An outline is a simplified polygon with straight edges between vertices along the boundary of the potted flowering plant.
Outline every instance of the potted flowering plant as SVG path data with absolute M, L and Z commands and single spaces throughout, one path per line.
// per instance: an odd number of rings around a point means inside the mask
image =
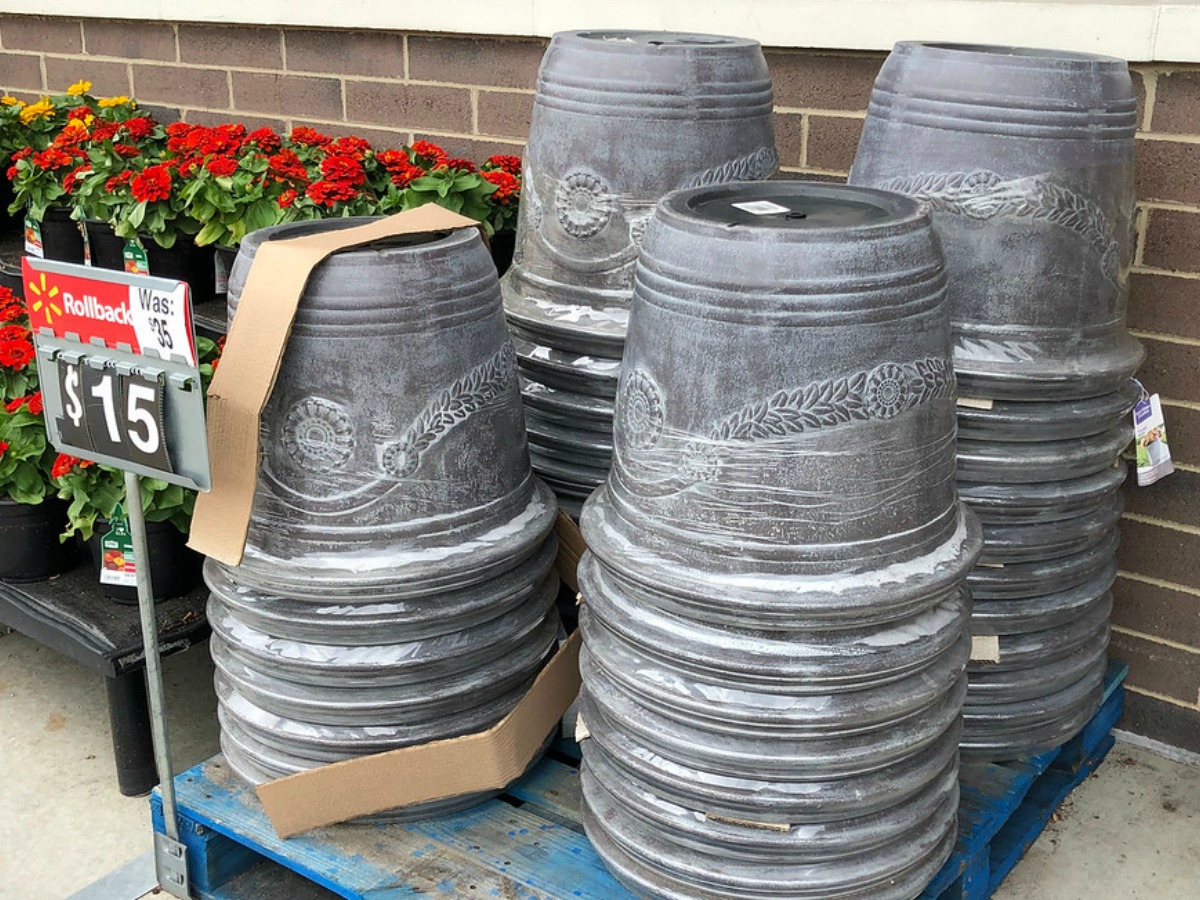
M 4 401 L 0 413 L 0 579 L 19 581 L 42 580 L 67 570 L 75 562 L 74 544 L 60 545 L 56 537 L 65 519 L 65 505 L 56 500 L 51 483 L 51 465 L 55 454 L 47 441 L 33 345 L 24 305 L 8 288 L 0 287 L 0 400 Z
M 158 479 L 144 477 L 140 479 L 142 509 L 145 517 L 150 555 L 151 577 L 156 599 L 179 596 L 199 583 L 202 558 L 185 546 L 196 497 L 196 492 Z M 67 501 L 66 526 L 59 539 L 72 542 L 76 534 L 85 542 L 98 573 L 102 563 L 101 537 L 109 531 L 111 520 L 127 502 L 123 475 L 120 470 L 65 454 L 57 454 L 52 463 L 52 486 L 61 500 Z M 220 345 L 199 335 L 197 340 L 202 386 L 206 392 L 219 359 Z M 105 594 L 121 602 L 137 603 L 136 588 L 104 584 Z

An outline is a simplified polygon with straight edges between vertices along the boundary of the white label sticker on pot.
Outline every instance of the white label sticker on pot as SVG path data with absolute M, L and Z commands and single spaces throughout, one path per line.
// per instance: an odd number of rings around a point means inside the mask
M 993 409 L 994 401 L 988 398 L 976 398 L 959 396 L 956 401 L 958 406 L 968 408 L 984 410 L 989 410 Z
M 773 215 L 791 212 L 789 208 L 773 202 L 772 201 L 751 201 L 731 204 L 733 207 L 750 213 L 754 215 Z
M 972 636 L 970 659 L 974 661 L 1000 663 L 1000 650 L 999 637 L 994 635 Z

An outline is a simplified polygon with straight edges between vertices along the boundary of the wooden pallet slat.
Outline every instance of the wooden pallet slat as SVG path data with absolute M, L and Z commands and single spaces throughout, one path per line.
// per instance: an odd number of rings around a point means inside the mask
M 323 828 L 286 840 L 278 839 L 253 791 L 241 785 L 219 756 L 177 777 L 181 832 L 196 897 L 202 900 L 394 900 L 411 897 L 501 897 L 525 900 L 632 900 L 632 896 L 611 877 L 585 837 L 580 822 L 579 747 L 561 740 L 541 763 L 497 798 L 455 815 L 402 825 L 345 825 Z M 1110 733 L 1122 711 L 1126 666 L 1114 663 L 1107 674 L 1103 704 L 1088 725 L 1070 743 L 1030 759 L 999 765 L 964 765 L 960 777 L 959 838 L 955 852 L 920 900 L 987 900 L 1037 837 L 1067 795 L 1098 766 L 1114 742 Z M 155 831 L 164 830 L 158 792 L 151 799 Z

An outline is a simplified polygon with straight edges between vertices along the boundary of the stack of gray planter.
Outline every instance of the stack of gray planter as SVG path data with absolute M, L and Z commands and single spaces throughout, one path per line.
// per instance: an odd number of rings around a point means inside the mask
M 541 65 L 524 164 L 523 192 L 513 265 L 503 281 L 504 303 L 519 360 L 533 467 L 555 491 L 563 508 L 576 517 L 584 499 L 602 482 L 611 464 L 613 406 L 627 325 L 634 267 L 642 235 L 655 204 L 670 191 L 697 185 L 764 179 L 776 170 L 771 82 L 760 46 L 754 41 L 719 36 L 653 32 L 564 32 L 553 37 Z
M 875 86 L 850 183 L 903 192 L 929 204 L 946 253 L 955 341 L 954 363 L 960 387 L 958 474 L 960 494 L 984 522 L 985 554 L 968 580 L 975 600 L 971 626 L 975 640 L 965 717 L 964 755 L 989 759 L 1017 759 L 1069 740 L 1092 715 L 1101 699 L 1125 466 L 1118 457 L 1132 435 L 1128 414 L 1139 393 L 1130 379 L 1143 357 L 1142 346 L 1124 330 L 1134 208 L 1133 161 L 1136 103 L 1127 65 L 1121 60 L 1067 52 L 901 42 L 885 62 Z
M 263 454 L 245 558 L 240 566 L 206 565 L 223 752 L 234 772 L 254 784 L 338 760 L 486 729 L 505 715 L 523 694 L 554 647 L 558 633 L 553 494 L 531 474 L 524 438 L 515 357 L 506 332 L 495 269 L 476 231 L 466 230 L 444 235 L 422 235 L 335 254 L 316 268 L 303 295 L 274 392 L 263 416 Z M 230 280 L 230 313 L 235 314 L 252 260 L 262 242 L 357 224 L 360 219 L 267 228 L 244 241 Z M 482 798 L 469 796 L 412 807 L 392 817 L 414 817 L 461 808 Z
M 579 568 L 583 632 L 581 716 L 592 737 L 583 742 L 584 825 L 607 866 L 641 898 L 782 898 L 911 900 L 947 859 L 956 836 L 958 749 L 969 647 L 967 598 L 962 583 L 982 547 L 978 523 L 954 495 L 954 387 L 943 261 L 926 212 L 908 197 L 840 186 L 776 182 L 695 189 L 666 197 L 649 224 L 637 266 L 628 340 L 616 405 L 614 466 L 605 484 L 585 505 L 580 525 L 590 547 Z

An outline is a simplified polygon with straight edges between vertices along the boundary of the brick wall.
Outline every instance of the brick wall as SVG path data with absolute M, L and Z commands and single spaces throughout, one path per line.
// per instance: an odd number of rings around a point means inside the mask
M 196 122 L 241 121 L 284 129 L 303 123 L 334 133 L 356 132 L 384 146 L 431 137 L 458 155 L 481 157 L 520 148 L 528 128 L 534 80 L 545 41 L 391 33 L 211 26 L 0 16 L 0 87 L 23 97 L 60 90 L 83 76 L 93 81 L 96 93 L 133 95 L 165 114 Z M 1114 618 L 1113 652 L 1131 663 L 1126 728 L 1200 752 L 1200 377 L 1200 112 L 1200 67 L 1134 64 L 1141 106 L 1138 146 L 1138 249 L 1132 283 L 1130 324 L 1148 348 L 1142 381 L 1163 395 L 1178 473 L 1151 488 L 1128 487 Z M 784 171 L 831 180 L 846 178 L 882 54 L 839 54 L 768 50 L 776 91 L 778 144 Z

